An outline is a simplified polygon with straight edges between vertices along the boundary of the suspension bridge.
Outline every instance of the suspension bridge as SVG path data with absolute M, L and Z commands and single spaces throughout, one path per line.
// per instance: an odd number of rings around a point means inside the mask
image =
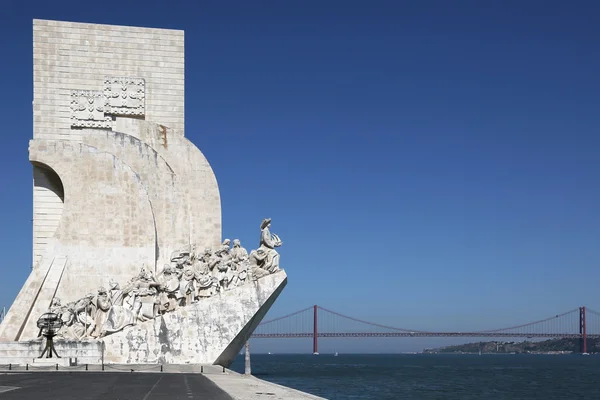
M 600 313 L 585 307 L 580 307 L 546 318 L 523 324 L 508 327 L 482 331 L 456 332 L 427 331 L 389 326 L 363 320 L 349 316 L 316 305 L 276 318 L 262 322 L 253 333 L 252 338 L 313 338 L 313 353 L 318 353 L 318 338 L 414 337 L 455 337 L 516 338 L 574 338 L 580 340 L 580 349 L 581 353 L 587 353 L 587 338 L 600 338 Z

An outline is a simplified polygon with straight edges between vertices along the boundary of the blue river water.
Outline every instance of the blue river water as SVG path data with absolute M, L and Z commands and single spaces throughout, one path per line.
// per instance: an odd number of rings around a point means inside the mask
M 256 377 L 333 400 L 344 399 L 405 399 L 490 400 L 563 399 L 567 400 L 582 399 L 600 399 L 600 356 L 560 355 L 432 355 L 420 354 L 374 355 L 333 354 L 309 355 L 274 355 L 252 354 L 252 372 Z M 243 373 L 244 357 L 239 355 L 230 368 Z

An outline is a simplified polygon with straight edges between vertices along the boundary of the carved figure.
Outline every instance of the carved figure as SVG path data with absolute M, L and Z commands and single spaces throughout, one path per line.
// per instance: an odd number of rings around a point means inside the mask
M 230 270 L 231 264 L 231 258 L 224 258 L 217 264 L 216 268 L 218 272 L 217 277 L 218 282 L 221 290 L 226 290 L 232 277 L 231 268 Z
M 263 268 L 264 265 L 267 258 L 267 253 L 261 248 L 251 251 L 250 256 L 250 266 L 253 280 L 257 280 L 261 278 L 270 274 L 268 270 Z
M 59 315 L 62 314 L 63 306 L 62 307 L 60 298 L 56 297 L 54 297 L 51 302 L 51 304 L 49 308 L 50 313 L 51 312 Z
M 111 279 L 110 282 L 110 290 L 108 294 L 109 300 L 111 304 L 111 307 L 108 313 L 107 318 L 101 329 L 101 337 L 111 333 L 118 332 L 127 326 L 135 324 L 135 316 L 130 308 L 123 307 L 124 299 L 127 294 L 124 290 L 120 289 L 119 284 L 115 281 Z
M 172 274 L 176 276 L 177 280 L 179 281 L 179 285 L 177 289 L 173 294 L 176 301 L 176 305 L 183 305 L 185 300 L 187 288 L 184 288 L 184 277 L 183 279 L 185 266 L 189 258 L 186 257 L 185 261 L 176 264 L 175 268 L 172 269 Z
M 74 331 L 76 335 L 80 338 L 91 336 L 91 334 L 94 330 L 96 326 L 95 319 L 91 316 L 95 315 L 95 304 L 93 303 L 94 295 L 90 293 L 75 303 L 74 308 L 76 319 L 74 323 L 75 326 Z
M 142 268 L 138 276 L 131 280 L 128 287 L 129 295 L 126 301 L 131 308 L 137 320 L 144 321 L 151 319 L 156 315 L 155 304 L 157 289 L 161 286 L 145 268 Z
M 278 235 L 270 233 L 271 218 L 267 218 L 262 221 L 260 228 L 261 228 L 261 233 L 260 246 L 257 250 L 253 250 L 250 255 L 251 262 L 256 266 L 271 273 L 277 272 L 279 269 L 279 253 L 274 249 L 282 245 L 282 242 Z
M 208 264 L 209 270 L 210 270 L 213 277 L 218 278 L 219 271 L 218 268 L 215 268 L 222 260 L 221 256 L 220 258 L 221 249 L 219 248 L 211 254 Z
M 171 254 L 171 262 L 175 263 L 176 264 L 183 264 L 189 261 L 192 255 L 192 250 L 190 246 L 186 246 L 185 248 L 175 251 Z
M 179 290 L 180 282 L 173 268 L 169 265 L 165 265 L 161 274 L 158 279 L 159 281 L 159 312 L 165 312 L 174 310 L 177 304 L 177 299 Z
M 204 255 L 194 264 L 195 284 L 197 291 L 196 296 L 200 298 L 209 297 L 214 294 L 213 281 L 211 273 L 209 266 L 209 262 L 212 256 L 212 253 L 210 249 L 205 249 Z
M 234 239 L 233 243 L 233 247 L 230 252 L 232 259 L 233 263 L 233 267 L 236 272 L 233 284 L 236 286 L 245 283 L 248 277 L 249 260 L 249 256 L 246 249 L 242 247 L 239 239 Z
M 234 263 L 238 264 L 242 264 L 243 263 L 248 262 L 249 258 L 247 250 L 243 247 L 242 247 L 239 239 L 234 239 L 233 244 L 233 246 L 230 252 L 230 254 Z
M 69 303 L 62 307 L 62 312 L 61 317 L 63 324 L 57 335 L 65 339 L 79 339 L 78 335 L 74 332 L 74 325 L 76 321 L 76 317 L 74 309 L 74 303 Z
M 183 269 L 183 274 L 180 283 L 180 291 L 185 297 L 185 304 L 191 304 L 195 301 L 196 293 L 195 284 L 194 286 L 195 273 L 193 268 L 191 264 L 186 264 Z
M 96 298 L 95 317 L 94 315 L 95 328 L 91 334 L 91 336 L 96 337 L 100 336 L 104 324 L 106 320 L 111 306 L 108 296 L 107 291 L 104 287 L 100 287 Z
M 230 239 L 228 239 L 226 238 L 223 242 L 221 246 L 221 250 L 223 253 L 224 254 L 228 254 L 230 250 L 230 243 L 231 243 Z

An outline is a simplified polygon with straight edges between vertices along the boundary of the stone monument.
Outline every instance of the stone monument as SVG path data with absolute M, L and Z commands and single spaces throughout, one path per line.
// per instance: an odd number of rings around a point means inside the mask
M 259 247 L 249 253 L 238 240 L 222 240 L 220 195 L 215 175 L 203 154 L 184 135 L 184 31 L 39 20 L 34 20 L 34 128 L 28 154 L 33 167 L 33 270 L 0 326 L 0 356 L 16 362 L 39 353 L 42 343 L 35 321 L 47 311 L 59 315 L 63 323 L 55 341 L 60 353 L 92 362 L 123 363 L 213 363 L 229 366 L 288 281 L 285 273 L 279 266 L 280 237 L 270 231 L 271 219 L 262 220 Z

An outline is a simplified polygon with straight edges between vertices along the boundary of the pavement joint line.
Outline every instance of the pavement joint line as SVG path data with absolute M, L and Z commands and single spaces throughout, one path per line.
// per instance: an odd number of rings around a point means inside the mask
M 162 375 L 153 386 L 144 397 L 142 400 L 146 400 L 154 389 L 162 379 L 163 377 Z
M 0 393 L 4 393 L 10 391 L 18 389 L 20 389 L 20 387 L 8 386 L 0 386 Z

